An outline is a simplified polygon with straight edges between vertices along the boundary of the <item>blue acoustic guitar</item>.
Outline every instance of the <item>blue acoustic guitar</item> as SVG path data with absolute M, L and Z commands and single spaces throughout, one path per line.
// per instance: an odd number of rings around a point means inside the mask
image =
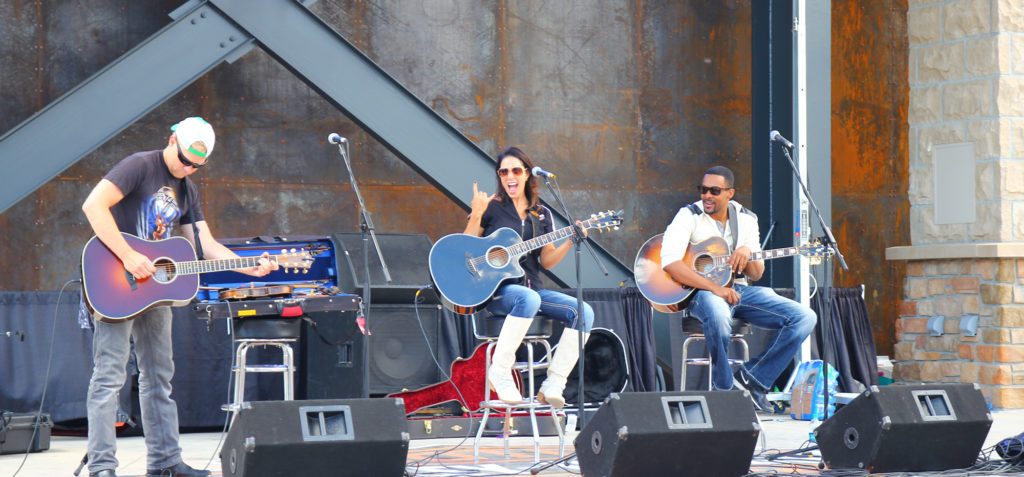
M 199 286 L 199 273 L 241 269 L 257 266 L 260 256 L 255 256 L 215 260 L 196 260 L 196 254 L 190 242 L 181 236 L 157 241 L 149 241 L 121 232 L 124 238 L 132 248 L 149 258 L 155 265 L 156 271 L 152 276 L 137 280 L 124 267 L 122 263 L 113 252 L 95 236 L 85 246 L 82 256 L 82 269 L 84 294 L 88 303 L 103 322 L 114 323 L 130 320 L 143 311 L 158 305 L 180 306 L 188 303 L 196 296 Z M 270 261 L 276 261 L 280 268 L 306 272 L 315 260 L 308 251 L 297 252 L 294 249 L 270 256 Z
M 505 281 L 523 276 L 524 272 L 519 263 L 519 259 L 522 255 L 548 244 L 573 235 L 573 226 L 568 226 L 525 241 L 511 228 L 500 228 L 487 237 L 478 237 L 466 234 L 452 234 L 439 239 L 431 249 L 428 262 L 432 281 L 444 305 L 450 310 L 459 314 L 472 314 L 488 302 L 500 285 Z M 590 219 L 580 222 L 583 229 L 619 229 L 622 211 L 610 211 L 593 214 Z

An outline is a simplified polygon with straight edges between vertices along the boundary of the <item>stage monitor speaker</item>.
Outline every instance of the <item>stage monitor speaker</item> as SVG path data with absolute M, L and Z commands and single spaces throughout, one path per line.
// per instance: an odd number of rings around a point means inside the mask
M 414 305 L 376 304 L 370 308 L 369 327 L 371 332 L 369 354 L 369 391 L 372 395 L 387 394 L 407 389 L 417 389 L 440 381 L 439 372 L 430 351 L 438 352 L 442 312 L 439 304 L 418 304 L 419 315 L 423 326 L 422 332 Z M 303 344 L 299 360 L 306 365 L 299 368 L 299 396 L 308 399 L 324 399 L 360 397 L 364 380 L 362 359 L 365 339 L 356 325 L 354 312 L 310 313 L 310 317 L 317 323 L 316 330 L 305 323 L 302 338 Z M 324 339 L 317 336 L 318 331 Z
M 992 422 L 983 394 L 972 384 L 936 384 L 932 385 L 886 386 L 873 386 L 842 408 L 818 427 L 815 434 L 825 464 L 831 469 L 865 469 L 871 472 L 932 471 L 965 468 L 975 463 Z
M 749 395 L 740 391 L 637 393 L 612 393 L 574 440 L 581 472 L 584 477 L 610 477 L 652 475 L 695 476 L 739 476 L 748 473 L 760 428 Z
M 400 476 L 404 475 L 409 443 L 409 436 L 404 407 L 399 399 L 354 399 L 350 400 L 276 401 L 258 401 L 246 402 L 235 418 L 226 437 L 220 454 L 223 476 L 261 477 L 303 475 L 357 476 Z
M 385 279 L 379 258 L 371 242 L 368 254 L 372 303 L 412 304 L 417 290 L 431 282 L 428 260 L 432 243 L 426 234 L 376 234 L 381 250 L 388 267 L 392 280 L 389 284 Z M 365 275 L 363 264 L 363 241 L 361 233 L 337 233 L 332 236 L 339 251 L 337 255 L 339 288 L 346 293 L 362 295 Z M 438 303 L 437 295 L 431 288 L 421 293 L 421 298 L 430 303 Z

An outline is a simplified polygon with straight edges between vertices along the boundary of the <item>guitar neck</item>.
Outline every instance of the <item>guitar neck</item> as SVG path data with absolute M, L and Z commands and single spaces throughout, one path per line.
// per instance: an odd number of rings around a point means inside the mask
M 801 249 L 797 247 L 787 247 L 789 248 L 784 248 L 762 251 L 751 254 L 750 260 L 765 260 L 792 256 L 800 254 Z
M 208 273 L 247 268 L 258 266 L 260 256 L 255 256 L 251 257 L 243 257 L 226 259 L 206 260 L 202 260 L 175 262 L 176 272 L 179 275 Z M 272 255 L 271 261 L 276 261 Z
M 573 226 L 567 226 L 544 235 L 527 240 L 514 245 L 507 248 L 509 254 L 516 257 L 559 240 L 572 236 L 573 230 Z M 592 224 L 592 220 L 582 221 L 582 228 L 589 228 Z

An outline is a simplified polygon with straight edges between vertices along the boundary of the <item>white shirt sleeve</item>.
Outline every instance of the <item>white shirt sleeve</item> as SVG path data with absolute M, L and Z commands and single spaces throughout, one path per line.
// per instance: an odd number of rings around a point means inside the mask
M 661 262 L 662 268 L 677 261 L 682 260 L 689 245 L 692 234 L 696 224 L 696 216 L 684 206 L 677 213 L 675 217 L 666 230 L 663 237 L 661 252 Z
M 738 226 L 740 237 L 737 247 L 746 245 L 752 252 L 761 252 L 759 230 L 758 223 L 756 217 L 748 213 L 738 213 Z M 743 207 L 736 203 L 737 211 Z

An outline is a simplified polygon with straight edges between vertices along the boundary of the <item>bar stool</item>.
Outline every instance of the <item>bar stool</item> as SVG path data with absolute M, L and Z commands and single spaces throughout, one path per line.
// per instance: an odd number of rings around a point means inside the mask
M 687 336 L 682 344 L 681 373 L 679 391 L 685 390 L 687 381 L 687 365 L 709 366 L 708 379 L 708 390 L 712 389 L 712 374 L 710 368 L 711 361 L 709 351 L 705 349 L 705 354 L 701 357 L 689 357 L 689 346 L 693 343 L 699 341 L 706 342 L 702 321 L 685 313 L 682 322 L 683 330 Z M 749 360 L 749 347 L 743 335 L 750 333 L 750 325 L 746 320 L 734 319 L 729 343 L 739 343 L 742 352 L 739 358 L 729 358 L 730 366 L 744 363 Z
M 474 440 L 474 461 L 479 457 L 479 444 L 492 411 L 504 411 L 503 439 L 505 457 L 509 457 L 509 439 L 511 432 L 512 412 L 525 410 L 530 417 L 534 449 L 534 462 L 540 462 L 540 439 L 536 413 L 538 409 L 548 410 L 558 435 L 560 456 L 564 455 L 564 433 L 558 416 L 564 417 L 564 412 L 552 408 L 548 405 L 537 402 L 534 379 L 536 370 L 546 369 L 551 356 L 551 347 L 548 341 L 552 333 L 554 319 L 541 315 L 536 315 L 523 340 L 527 351 L 527 361 L 517 361 L 512 368 L 521 377 L 525 371 L 527 383 L 524 403 L 510 404 L 497 399 L 491 399 L 491 390 L 485 377 L 484 401 L 480 402 L 480 408 L 485 409 Z M 472 317 L 473 332 L 475 337 L 488 343 L 485 355 L 485 371 L 490 368 L 492 351 L 496 343 L 505 317 L 483 317 L 478 314 Z M 545 354 L 539 359 L 534 358 L 534 345 L 541 345 Z
M 245 401 L 245 382 L 247 373 L 282 373 L 284 400 L 294 400 L 294 354 L 291 344 L 298 340 L 301 328 L 301 320 L 292 318 L 286 319 L 248 319 L 234 318 L 231 323 L 234 329 L 235 363 L 231 370 L 234 375 L 234 402 L 222 406 L 222 410 L 231 411 L 235 417 Z M 266 363 L 250 364 L 247 359 L 248 351 L 253 347 L 277 347 L 282 353 L 281 363 Z

